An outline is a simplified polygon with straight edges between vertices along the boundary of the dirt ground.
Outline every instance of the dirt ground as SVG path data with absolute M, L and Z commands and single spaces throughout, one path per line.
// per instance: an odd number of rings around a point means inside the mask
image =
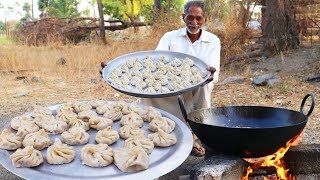
M 301 102 L 303 98 L 306 94 L 311 93 L 316 96 L 316 106 L 308 120 L 307 124 L 302 135 L 301 144 L 320 144 L 320 109 L 318 104 L 318 100 L 320 93 L 320 83 L 315 83 L 305 82 L 306 78 L 312 75 L 320 72 L 320 46 L 313 48 L 303 48 L 291 51 L 285 54 L 266 59 L 258 59 L 254 61 L 247 60 L 235 62 L 230 66 L 221 67 L 220 81 L 215 85 L 212 102 L 214 106 L 249 105 L 279 107 L 299 111 Z M 53 73 L 42 71 L 23 71 L 16 73 L 8 73 L 0 72 L 0 128 L 4 126 L 14 117 L 32 110 L 34 105 L 49 106 L 53 104 L 67 102 L 73 100 L 87 100 L 96 99 L 133 101 L 138 98 L 122 94 L 114 90 L 110 87 L 100 78 L 99 69 L 99 64 L 94 69 L 94 71 L 83 71 L 75 73 L 71 76 L 59 76 Z M 253 86 L 251 78 L 255 75 L 264 74 L 271 73 L 280 78 L 281 82 L 279 85 L 273 87 L 263 86 Z M 241 76 L 245 78 L 244 84 L 223 84 L 221 83 L 226 77 Z M 7 175 L 12 179 L 19 178 L 2 169 L 4 175 L 0 177 L 7 179 Z M 170 179 L 177 174 L 169 175 Z M 307 111 L 309 106 L 307 105 Z
M 320 47 L 297 49 L 282 55 L 278 55 L 267 59 L 258 59 L 254 61 L 245 61 L 234 62 L 231 66 L 221 67 L 220 82 L 216 84 L 213 92 L 213 106 L 248 105 L 267 106 L 284 108 L 299 111 L 301 102 L 304 96 L 309 93 L 313 93 L 318 98 L 320 89 L 319 84 L 306 82 L 304 80 L 313 74 L 320 72 Z M 32 110 L 34 105 L 40 105 L 47 106 L 58 103 L 61 103 L 73 100 L 84 100 L 97 99 L 133 101 L 138 98 L 125 95 L 116 91 L 111 88 L 100 78 L 99 69 L 99 65 L 97 65 L 94 72 L 88 72 L 82 71 L 74 74 L 73 77 L 68 76 L 62 77 L 48 72 L 26 71 L 15 73 L 0 73 L 0 100 L 0 115 L 1 119 L 9 120 L 13 117 Z M 302 143 L 320 143 L 320 125 L 319 120 L 320 114 L 319 107 L 316 102 L 316 106 L 308 121 L 303 137 Z M 263 86 L 253 86 L 251 79 L 254 75 L 271 73 L 280 78 L 281 82 L 279 85 L 273 87 Z M 223 84 L 221 83 L 226 77 L 239 76 L 245 77 L 245 82 L 241 84 Z

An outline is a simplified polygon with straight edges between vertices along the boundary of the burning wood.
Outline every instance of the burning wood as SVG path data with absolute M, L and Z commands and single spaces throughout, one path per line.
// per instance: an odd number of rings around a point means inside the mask
M 296 178 L 295 177 L 288 173 L 289 169 L 286 169 L 283 159 L 284 156 L 291 146 L 295 146 L 298 145 L 301 139 L 301 133 L 299 133 L 299 134 L 287 142 L 285 147 L 280 148 L 277 152 L 271 155 L 265 157 L 257 158 L 249 158 L 243 159 L 252 164 L 247 169 L 245 174 L 242 178 L 242 180 L 249 180 L 249 176 L 253 173 L 254 170 L 257 170 L 263 167 L 275 167 L 278 179 L 285 180 L 293 180 Z M 264 179 L 274 179 L 273 177 L 269 178 L 265 177 Z

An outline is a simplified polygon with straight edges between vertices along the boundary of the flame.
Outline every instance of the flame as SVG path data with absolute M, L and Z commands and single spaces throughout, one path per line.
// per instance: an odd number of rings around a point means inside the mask
M 300 133 L 294 137 L 286 143 L 286 147 L 281 148 L 274 154 L 264 157 L 252 159 L 247 158 L 246 161 L 253 164 L 247 168 L 245 175 L 242 178 L 242 180 L 247 180 L 249 179 L 249 175 L 255 170 L 259 169 L 261 167 L 275 167 L 277 172 L 277 175 L 278 179 L 283 180 L 295 180 L 295 177 L 291 175 L 288 173 L 289 169 L 286 169 L 283 159 L 282 159 L 287 151 L 289 150 L 290 146 L 294 146 L 298 145 L 301 140 L 301 134 L 303 133 Z M 265 177 L 264 180 L 265 180 L 269 179 Z

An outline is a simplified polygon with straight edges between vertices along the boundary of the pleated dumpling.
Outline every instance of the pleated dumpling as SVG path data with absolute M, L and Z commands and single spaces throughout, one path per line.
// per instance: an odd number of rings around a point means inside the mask
M 77 145 L 84 144 L 88 143 L 90 136 L 83 128 L 71 128 L 67 131 L 62 133 L 61 136 L 61 140 L 65 143 L 69 144 L 70 145 Z
M 54 144 L 49 147 L 48 146 L 46 157 L 48 163 L 51 164 L 63 164 L 70 163 L 75 157 L 75 151 L 73 147 L 66 144 L 64 144 L 59 140 L 61 139 L 56 138 Z
M 92 118 L 98 115 L 97 114 L 94 110 L 86 110 L 78 113 L 78 118 L 84 120 L 82 121 L 88 122 L 90 118 Z
M 89 119 L 89 123 L 90 127 L 95 129 L 100 130 L 107 128 L 108 126 L 112 126 L 113 122 L 113 121 L 114 120 L 103 117 L 97 116 Z
M 155 118 L 159 116 L 161 117 L 161 112 L 152 107 L 147 107 L 149 108 L 143 109 L 145 110 L 140 113 L 140 114 L 144 121 L 150 122 Z
M 131 112 L 130 114 L 125 115 L 121 118 L 120 123 L 122 125 L 130 125 L 134 126 L 141 127 L 143 126 L 144 122 L 140 115 L 136 114 L 138 113 Z
M 126 125 L 122 126 L 119 130 L 119 134 L 121 138 L 126 139 L 130 137 L 144 137 L 144 130 L 143 130 L 138 127 L 130 125 Z
M 32 133 L 26 135 L 23 141 L 23 146 L 33 146 L 35 149 L 40 150 L 41 150 L 47 147 L 51 144 L 51 141 L 49 137 L 45 131 L 46 130 L 42 129 L 36 132 Z
M 84 111 L 93 109 L 92 108 L 92 107 L 89 103 L 85 102 L 76 102 L 74 105 L 74 110 L 78 113 Z
M 174 130 L 175 126 L 175 122 L 172 120 L 168 118 L 164 117 L 161 117 L 159 116 L 155 118 L 149 123 L 149 127 L 148 128 L 152 131 L 156 132 L 158 128 L 161 129 L 167 133 L 170 133 Z
M 63 104 L 58 107 L 56 111 L 58 115 L 59 114 L 64 113 L 69 113 L 73 112 L 74 114 L 73 103 L 65 103 L 67 104 Z
M 88 131 L 90 128 L 89 122 L 84 122 L 83 120 L 79 119 L 74 119 L 70 121 L 69 124 L 70 128 L 81 128 L 85 130 L 86 131 Z
M 81 150 L 81 159 L 85 165 L 92 167 L 102 167 L 107 166 L 113 162 L 114 158 L 114 154 L 111 148 L 106 144 L 87 144 L 89 145 L 85 145 Z
M 36 132 L 41 129 L 36 125 L 32 127 L 34 127 L 34 128 L 22 126 L 23 127 L 19 127 L 17 133 L 15 134 L 19 136 L 23 139 L 24 139 L 26 135 L 30 133 Z
M 177 141 L 176 137 L 172 134 L 169 134 L 165 132 L 161 129 L 157 129 L 159 130 L 155 133 L 149 134 L 148 137 L 152 142 L 153 140 L 154 145 L 156 146 L 163 147 L 167 147 L 175 144 Z
M 67 123 L 68 123 L 72 120 L 77 118 L 78 115 L 72 111 L 60 111 L 62 112 L 58 112 L 56 116 L 56 119 L 59 120 L 63 121 Z
M 58 134 L 63 132 L 67 130 L 68 129 L 68 125 L 65 121 L 57 120 L 56 120 L 54 116 L 49 116 L 45 115 L 43 116 L 41 115 L 34 120 L 36 120 L 36 124 L 40 126 L 42 128 L 46 130 L 44 131 L 54 134 Z
M 89 104 L 93 107 L 91 108 L 96 108 L 105 104 L 106 104 L 106 101 L 104 100 L 92 100 L 87 103 Z
M 39 128 L 35 123 L 35 122 L 32 118 L 25 116 L 17 116 L 19 117 L 15 117 L 11 120 L 10 125 L 11 123 L 11 128 L 15 130 L 18 130 L 19 127 L 26 127 L 30 129 L 35 129 Z
M 117 141 L 119 139 L 119 135 L 117 131 L 113 130 L 111 126 L 108 126 L 108 127 L 102 130 L 100 130 L 96 133 L 96 137 L 95 138 L 96 142 L 103 144 L 107 144 L 110 145 Z
M 21 137 L 14 134 L 10 132 L 6 129 L 4 129 L 1 134 L 0 137 L 0 149 L 10 150 L 14 150 L 20 148 L 22 145 L 22 139 Z
M 44 107 L 36 105 L 35 104 L 34 109 L 31 115 L 33 117 L 37 117 L 39 115 L 52 115 L 52 111 L 47 107 Z
M 115 108 L 110 109 L 106 110 L 104 114 L 102 115 L 105 117 L 109 119 L 112 119 L 114 121 L 120 120 L 121 119 L 123 115 L 121 109 Z
M 136 147 L 137 146 L 142 148 L 147 154 L 151 154 L 154 148 L 154 143 L 150 140 L 143 137 L 131 137 L 125 140 L 125 147 L 130 148 Z
M 131 148 L 123 148 L 115 149 L 114 152 L 114 163 L 121 171 L 126 172 L 135 172 L 144 170 L 148 168 L 149 166 L 149 157 L 145 151 L 140 147 L 135 147 Z
M 41 153 L 39 150 L 35 149 L 31 146 L 26 146 L 25 148 L 16 150 L 13 154 L 10 155 L 10 158 L 12 162 L 15 167 L 34 167 L 39 165 L 43 162 L 43 158 Z

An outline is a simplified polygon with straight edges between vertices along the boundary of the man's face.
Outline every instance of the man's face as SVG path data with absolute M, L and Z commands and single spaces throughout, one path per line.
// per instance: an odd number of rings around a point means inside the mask
M 192 34 L 196 34 L 199 33 L 202 26 L 203 25 L 204 25 L 206 20 L 204 16 L 203 17 L 203 12 L 201 8 L 199 7 L 191 6 L 187 14 L 183 14 L 183 18 L 187 28 L 188 32 Z

